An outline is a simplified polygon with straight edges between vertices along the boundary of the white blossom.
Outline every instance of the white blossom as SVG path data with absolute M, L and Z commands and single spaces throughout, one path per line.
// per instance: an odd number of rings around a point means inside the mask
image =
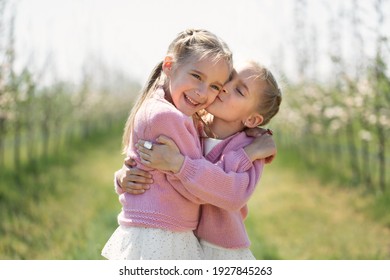
M 345 112 L 343 108 L 339 106 L 335 106 L 333 107 L 329 107 L 324 110 L 324 114 L 328 119 L 337 118 L 341 118 L 345 117 Z
M 340 130 L 342 126 L 342 122 L 340 120 L 334 119 L 336 120 L 332 120 L 329 127 L 330 131 L 334 133 L 335 132 L 339 131 Z
M 372 135 L 370 131 L 365 130 L 361 130 L 359 133 L 360 138 L 364 141 L 367 141 L 368 142 L 372 140 Z
M 379 116 L 379 123 L 383 126 L 389 128 L 390 126 L 390 117 L 386 115 L 383 115 Z
M 375 125 L 377 122 L 377 117 L 376 115 L 371 113 L 371 114 L 367 116 L 367 122 L 371 125 Z
M 354 100 L 353 105 L 358 108 L 362 108 L 364 106 L 364 102 L 363 97 L 359 95 L 360 96 L 355 96 Z
M 350 96 L 346 97 L 344 101 L 345 105 L 350 107 L 354 105 L 354 98 Z

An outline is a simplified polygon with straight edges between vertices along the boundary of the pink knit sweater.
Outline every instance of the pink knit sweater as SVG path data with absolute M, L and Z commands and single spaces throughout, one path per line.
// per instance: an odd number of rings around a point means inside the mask
M 137 113 L 135 121 L 135 125 L 129 150 L 128 155 L 137 160 L 137 167 L 150 171 L 154 178 L 154 182 L 149 190 L 142 195 L 132 195 L 124 192 L 120 187 L 116 187 L 122 206 L 122 210 L 118 217 L 119 224 L 127 226 L 141 226 L 163 228 L 175 231 L 182 231 L 193 230 L 198 226 L 200 204 L 209 203 L 230 211 L 241 211 L 253 191 L 262 169 L 262 165 L 253 166 L 242 148 L 235 151 L 229 148 L 238 147 L 238 142 L 242 143 L 241 147 L 245 146 L 242 138 L 247 139 L 246 145 L 251 140 L 242 134 L 238 137 L 231 137 L 222 143 L 218 144 L 209 155 L 213 153 L 220 156 L 223 151 L 229 151 L 220 158 L 216 156 L 214 164 L 202 158 L 200 143 L 197 132 L 190 117 L 186 116 L 179 111 L 170 103 L 165 100 L 163 90 L 159 89 L 151 99 L 147 100 Z M 160 135 L 166 135 L 172 138 L 186 157 L 180 172 L 176 174 L 149 169 L 141 164 L 133 146 L 139 139 L 143 139 L 152 141 Z M 230 231 L 232 223 L 228 221 L 226 230 Z M 232 229 L 242 233 L 242 228 Z
M 238 165 L 234 166 L 229 164 L 224 163 L 226 155 L 247 145 L 252 142 L 253 138 L 248 137 L 242 132 L 222 141 L 218 144 L 206 155 L 206 159 L 213 163 L 224 168 L 225 172 L 237 172 L 245 174 L 250 178 L 247 185 L 236 185 L 234 189 L 227 188 L 226 191 L 236 191 L 238 195 L 234 195 L 237 199 L 233 202 L 242 208 L 238 209 L 225 210 L 230 207 L 217 207 L 211 204 L 206 204 L 201 206 L 201 214 L 198 226 L 195 232 L 196 236 L 213 244 L 226 248 L 233 249 L 247 248 L 251 245 L 247 234 L 244 221 L 248 213 L 247 205 L 243 205 L 249 198 L 261 176 L 264 164 L 264 160 L 255 161 L 250 167 L 246 165 Z M 196 181 L 196 178 L 191 179 Z M 240 201 L 243 204 L 239 205 Z M 213 187 L 211 184 L 209 187 Z

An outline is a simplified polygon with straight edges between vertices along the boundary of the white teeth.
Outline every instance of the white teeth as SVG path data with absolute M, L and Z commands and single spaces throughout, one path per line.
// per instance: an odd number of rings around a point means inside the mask
M 195 106 L 199 105 L 199 103 L 198 103 L 192 99 L 188 96 L 186 96 L 187 100 L 191 102 L 190 103 L 194 105 Z

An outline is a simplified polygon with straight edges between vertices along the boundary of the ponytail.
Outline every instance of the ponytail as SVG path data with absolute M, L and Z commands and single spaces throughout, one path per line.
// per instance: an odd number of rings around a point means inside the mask
M 160 83 L 161 78 L 162 68 L 163 62 L 160 62 L 155 66 L 150 75 L 147 81 L 145 86 L 139 95 L 137 100 L 130 112 L 130 113 L 125 125 L 124 132 L 122 140 L 122 144 L 123 148 L 122 153 L 126 155 L 130 142 L 130 136 L 134 126 L 134 121 L 136 113 L 139 109 L 145 100 L 150 97 L 151 93 L 155 90 Z

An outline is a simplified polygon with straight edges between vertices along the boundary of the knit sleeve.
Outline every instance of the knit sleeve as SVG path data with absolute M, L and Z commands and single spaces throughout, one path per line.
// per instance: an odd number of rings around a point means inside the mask
M 237 150 L 231 151 L 228 152 L 222 155 L 219 161 L 215 163 L 215 165 L 220 166 L 223 170 L 227 171 L 240 172 L 244 172 L 248 170 L 253 167 L 253 165 L 247 154 L 245 152 L 243 148 L 238 148 Z
M 247 171 L 239 172 L 241 167 L 238 163 L 244 157 L 243 152 L 238 151 L 230 153 L 224 156 L 224 159 L 214 164 L 205 159 L 192 159 L 186 156 L 180 171 L 174 175 L 184 186 L 189 192 L 205 202 L 229 211 L 238 211 L 246 204 L 252 194 L 261 175 L 263 169 L 264 161 L 262 160 L 255 161 Z
M 154 142 L 157 137 L 161 135 L 164 135 L 171 138 L 177 145 L 183 155 L 192 158 L 198 159 L 202 158 L 201 148 L 199 138 L 199 136 L 191 118 L 173 111 L 160 111 L 149 117 L 148 121 L 149 123 L 149 128 L 145 134 L 146 138 L 143 139 Z M 167 180 L 172 187 L 183 196 L 194 203 L 204 204 L 205 202 L 187 189 L 181 181 L 171 176 L 169 172 L 164 172 Z
M 174 140 L 183 155 L 188 156 L 192 158 L 200 158 L 202 157 L 200 144 L 199 137 L 191 118 L 171 111 L 162 111 L 164 112 L 159 112 L 150 117 L 147 130 L 149 131 L 145 133 L 147 139 L 143 139 L 154 142 L 156 138 L 162 135 L 169 137 Z

